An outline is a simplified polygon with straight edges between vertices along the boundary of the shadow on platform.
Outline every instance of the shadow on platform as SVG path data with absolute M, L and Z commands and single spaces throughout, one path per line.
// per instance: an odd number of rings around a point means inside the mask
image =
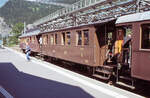
M 42 78 L 27 74 L 23 73 L 18 71 L 12 63 L 0 63 L 0 85 L 4 87 L 14 98 L 92 98 L 94 97 L 87 93 L 85 91 L 78 87 L 62 83 L 55 81 L 49 80 Z

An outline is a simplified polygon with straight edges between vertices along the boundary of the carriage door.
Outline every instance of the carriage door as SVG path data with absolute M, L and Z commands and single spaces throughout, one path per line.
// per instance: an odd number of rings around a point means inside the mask
M 130 68 L 131 60 L 131 41 L 132 27 L 130 26 L 124 26 L 121 28 L 117 29 L 117 39 L 115 43 L 115 54 L 120 54 L 119 59 L 118 57 L 119 62 L 120 62 L 125 65 L 129 65 Z
M 111 25 L 110 27 L 109 23 L 107 24 L 105 24 L 100 27 L 101 28 L 100 31 L 100 43 L 99 41 L 100 45 L 100 65 L 105 65 L 108 59 L 108 54 L 111 50 L 112 49 L 111 46 L 112 48 L 113 37 L 114 33 L 113 35 L 114 31 L 114 27 Z
M 116 36 L 117 38 L 115 42 L 115 47 L 114 50 L 115 48 L 114 53 L 115 55 L 120 54 L 122 49 L 123 40 L 125 31 L 123 31 L 125 30 L 120 28 L 118 29 L 117 30 L 117 34 L 116 32 L 117 35 Z
M 37 50 L 39 53 L 41 50 L 41 45 L 40 47 L 41 42 L 40 44 L 40 39 L 42 36 L 43 35 L 38 35 L 36 36 L 37 44 L 38 46 L 36 47 L 38 47 Z
M 110 50 L 112 50 L 112 46 L 114 41 L 116 38 L 115 25 L 114 21 L 111 21 L 104 24 L 101 24 L 97 25 L 96 33 L 98 41 L 98 43 L 99 47 L 98 45 L 99 50 L 98 48 L 99 53 L 96 55 L 100 56 L 97 58 L 99 58 L 99 62 L 98 62 L 100 66 L 102 66 L 106 64 L 108 59 L 107 55 Z

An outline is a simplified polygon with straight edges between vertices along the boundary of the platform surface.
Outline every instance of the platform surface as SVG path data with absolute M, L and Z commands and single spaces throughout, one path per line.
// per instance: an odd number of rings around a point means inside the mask
M 4 48 L 6 49 L 0 49 L 0 86 L 4 89 L 14 98 L 141 98 L 143 97 L 132 93 L 112 86 L 104 83 L 84 76 L 59 67 L 47 62 L 35 59 L 36 58 L 31 58 L 30 62 L 27 61 L 24 54 L 8 48 Z M 4 93 L 1 89 L 0 91 L 3 95 L 4 96 Z M 5 97 L 7 97 L 6 93 Z

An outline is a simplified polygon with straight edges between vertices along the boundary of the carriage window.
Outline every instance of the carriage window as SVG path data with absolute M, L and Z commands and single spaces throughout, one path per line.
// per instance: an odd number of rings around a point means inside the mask
M 142 28 L 141 39 L 141 48 L 144 49 L 150 49 L 150 24 L 144 24 L 143 26 L 142 24 Z
M 82 35 L 81 31 L 77 31 L 77 38 L 76 36 L 77 40 L 77 45 L 82 45 Z
M 46 40 L 46 44 L 48 44 L 48 35 L 46 35 L 46 39 L 44 40 Z
M 68 32 L 66 34 L 66 44 L 69 45 L 71 44 L 71 34 L 72 33 Z
M 57 34 L 55 34 L 55 44 L 57 44 Z
M 29 41 L 32 42 L 32 38 L 30 37 Z
M 45 46 L 45 35 L 43 38 L 43 41 L 42 41 Z
M 61 44 L 64 45 L 65 45 L 65 33 L 63 32 L 61 36 Z
M 50 41 L 52 46 L 53 44 L 54 46 L 54 34 L 51 34 Z
M 27 37 L 26 43 L 29 43 L 30 39 L 28 38 Z
M 32 39 L 32 43 L 36 42 L 35 41 L 35 37 L 33 35 Z
M 89 30 L 84 30 L 84 45 L 89 45 Z
M 45 35 L 43 38 L 43 44 L 46 45 L 48 44 L 48 35 Z
M 131 27 L 127 27 L 126 29 L 125 27 L 126 32 L 125 36 L 128 36 L 132 34 L 132 28 Z

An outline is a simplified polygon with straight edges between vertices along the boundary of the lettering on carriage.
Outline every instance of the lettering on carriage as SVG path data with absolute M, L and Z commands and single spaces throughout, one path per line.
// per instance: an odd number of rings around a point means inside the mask
M 68 54 L 67 53 L 67 51 L 64 51 L 64 55 Z
M 83 53 L 81 53 L 81 57 L 83 57 Z
M 55 53 L 57 51 L 53 50 L 52 52 Z
M 90 61 L 86 60 L 85 59 L 85 63 L 88 63 Z

